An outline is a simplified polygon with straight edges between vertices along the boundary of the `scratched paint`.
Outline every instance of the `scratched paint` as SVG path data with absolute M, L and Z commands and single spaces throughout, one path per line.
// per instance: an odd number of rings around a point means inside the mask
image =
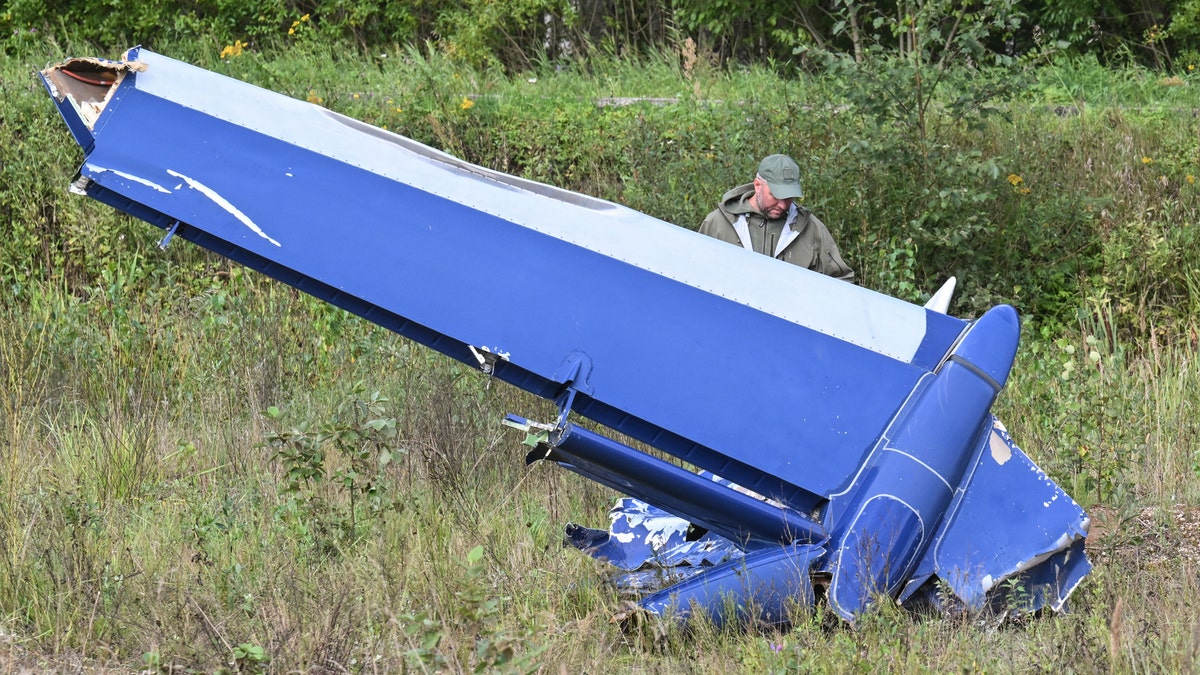
M 119 170 L 113 169 L 109 169 L 91 164 L 87 164 L 85 168 L 90 172 L 97 175 L 106 172 L 110 172 L 117 176 L 129 181 L 149 187 L 159 192 L 172 195 L 172 191 L 148 179 Z
M 233 216 L 256 234 L 278 247 L 280 243 L 268 235 L 239 209 L 214 190 L 198 180 L 168 169 L 169 174 L 185 181 L 189 186 L 207 197 L 216 204 Z

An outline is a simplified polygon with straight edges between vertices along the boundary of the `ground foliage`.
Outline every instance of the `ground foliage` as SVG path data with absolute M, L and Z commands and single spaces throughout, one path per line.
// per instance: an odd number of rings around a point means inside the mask
M 101 44 L 118 45 L 151 39 L 178 40 L 200 37 L 225 44 L 271 42 L 281 33 L 295 35 L 302 16 L 329 37 L 371 52 L 399 44 L 427 44 L 460 62 L 476 67 L 526 68 L 542 60 L 606 54 L 628 56 L 654 53 L 690 35 L 722 62 L 795 64 L 796 47 L 814 47 L 858 54 L 865 47 L 862 41 L 877 19 L 897 21 L 938 6 L 937 23 L 943 31 L 952 32 L 966 20 L 1004 8 L 1020 18 L 1007 33 L 989 38 L 989 47 L 1015 56 L 1060 42 L 1075 55 L 1093 56 L 1110 65 L 1142 64 L 1161 69 L 1184 66 L 1200 54 L 1200 4 L 1195 0 L 1160 0 L 1151 4 L 1122 0 L 1045 0 L 1041 2 L 940 0 L 865 2 L 854 0 L 656 0 L 617 3 L 588 0 L 509 0 L 505 2 L 466 2 L 462 0 L 186 0 L 106 0 L 102 5 L 86 0 L 8 0 L 0 6 L 0 35 L 12 35 L 14 42 L 32 41 L 38 31 L 72 35 Z M 898 35 L 891 47 L 903 48 L 904 38 Z
M 550 466 L 523 467 L 520 444 L 495 423 L 506 411 L 549 418 L 547 406 L 337 310 L 182 243 L 156 250 L 160 232 L 65 191 L 80 156 L 32 72 L 67 55 L 120 53 L 57 36 L 14 35 L 0 68 L 0 224 L 0 421 L 0 661 L 18 668 L 270 671 L 316 670 L 653 671 L 1104 670 L 1190 671 L 1199 651 L 1193 507 L 1200 502 L 1200 430 L 1195 419 L 1196 378 L 1198 125 L 1192 71 L 1109 70 L 1087 56 L 1049 54 L 1003 63 L 941 64 L 918 46 L 865 61 L 826 59 L 806 48 L 807 71 L 723 65 L 719 57 L 688 39 L 644 57 L 536 61 L 521 70 L 477 69 L 425 45 L 364 50 L 356 42 L 329 42 L 310 15 L 292 12 L 259 40 L 180 39 L 152 45 L 156 50 L 394 130 L 479 164 L 620 202 L 685 227 L 694 227 L 727 187 L 748 180 L 759 156 L 780 150 L 794 155 L 804 168 L 805 200 L 831 227 L 864 286 L 920 302 L 950 273 L 963 283 L 953 313 L 970 317 L 996 302 L 1014 303 L 1024 316 L 1026 340 L 998 411 L 1019 443 L 1105 525 L 1093 540 L 1098 569 L 1075 597 L 1073 615 L 1016 622 L 912 616 L 887 607 L 851 631 L 817 610 L 783 633 L 660 629 L 627 632 L 607 620 L 623 607 L 592 562 L 561 548 L 561 526 L 570 519 L 600 525 L 614 494 Z

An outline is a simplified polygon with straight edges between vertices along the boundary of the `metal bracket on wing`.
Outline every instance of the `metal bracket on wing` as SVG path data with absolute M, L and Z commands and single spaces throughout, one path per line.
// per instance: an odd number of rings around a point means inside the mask
M 506 353 L 498 350 L 490 349 L 486 346 L 476 347 L 472 345 L 466 345 L 476 360 L 482 372 L 490 376 L 494 374 L 496 364 L 500 361 L 508 361 L 510 356 Z
M 513 414 L 508 414 L 502 421 L 503 425 L 523 432 L 527 435 L 522 443 L 532 448 L 528 452 L 525 459 L 527 465 L 546 459 L 553 448 L 550 442 L 551 435 L 556 429 L 555 425 L 535 422 Z
M 181 224 L 181 221 L 176 220 L 162 239 L 158 243 L 158 249 L 165 251 Z
M 581 392 L 589 396 L 593 391 L 587 380 L 591 370 L 591 360 L 586 354 L 577 351 L 569 353 L 555 373 L 554 380 L 562 382 L 562 386 L 554 398 L 558 413 L 556 422 L 552 424 L 533 422 L 524 418 L 511 414 L 506 417 L 502 424 L 526 432 L 525 444 L 532 448 L 526 456 L 527 465 L 548 458 L 554 447 L 552 439 L 558 437 L 568 425 L 568 417 L 575 401 L 576 394 Z
M 554 376 L 554 380 L 562 382 L 563 386 L 554 399 L 559 412 L 555 428 L 562 429 L 566 424 L 568 415 L 574 403 L 576 394 L 581 392 L 589 396 L 593 391 L 588 381 L 592 367 L 591 359 L 584 353 L 577 351 L 569 353 L 563 363 L 557 370 Z

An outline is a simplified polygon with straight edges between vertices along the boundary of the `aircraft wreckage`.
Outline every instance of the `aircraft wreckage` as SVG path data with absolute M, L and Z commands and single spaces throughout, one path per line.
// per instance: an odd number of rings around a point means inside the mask
M 655 614 L 705 612 L 716 621 L 786 622 L 790 608 L 822 602 L 851 623 L 880 599 L 953 611 L 977 609 L 1060 610 L 1091 567 L 1084 550 L 1088 515 L 1023 453 L 989 411 L 1008 376 L 1018 346 L 1019 324 L 1015 309 L 1001 304 L 972 321 L 948 316 L 944 293 L 924 308 L 719 242 L 616 204 L 486 169 L 342 115 L 135 47 L 117 61 L 79 57 L 45 69 L 40 76 L 86 158 L 70 188 L 164 229 L 163 247 L 175 236 L 193 242 L 557 404 L 558 418 L 541 424 L 511 414 L 505 422 L 528 432 L 531 462 L 545 459 L 627 495 L 613 510 L 609 529 L 567 526 L 568 542 L 619 569 L 618 584 L 640 593 L 640 607 Z M 674 458 L 671 462 L 578 425 L 582 417 Z

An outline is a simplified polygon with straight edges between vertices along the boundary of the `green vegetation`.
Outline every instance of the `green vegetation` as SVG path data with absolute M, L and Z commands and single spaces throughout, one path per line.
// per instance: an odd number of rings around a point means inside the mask
M 36 41 L 30 31 L 66 35 L 101 44 L 125 46 L 148 39 L 160 41 L 151 47 L 199 38 L 218 44 L 246 43 L 258 47 L 311 33 L 368 52 L 391 45 L 432 44 L 449 57 L 474 67 L 501 67 L 513 72 L 544 62 L 601 54 L 632 56 L 662 50 L 690 35 L 720 62 L 798 64 L 797 48 L 831 49 L 860 57 L 877 22 L 901 22 L 911 14 L 929 11 L 949 34 L 978 15 L 1001 11 L 1014 19 L 1009 29 L 988 39 L 989 48 L 1011 54 L 1030 52 L 1050 44 L 1062 44 L 1073 55 L 1095 57 L 1110 65 L 1140 64 L 1162 69 L 1184 66 L 1200 56 L 1200 4 L 1195 0 L 1163 0 L 1152 4 L 1118 0 L 1049 0 L 1042 2 L 937 0 L 866 2 L 851 0 L 646 0 L 636 3 L 583 2 L 576 0 L 508 0 L 504 2 L 467 2 L 463 0 L 187 0 L 103 0 L 9 0 L 0 7 L 0 34 L 17 44 Z M 908 36 L 897 32 L 887 44 L 893 49 L 904 49 Z
M 1200 126 L 1194 70 L 1105 69 L 1092 54 L 1044 54 L 1003 62 L 939 61 L 934 54 L 970 54 L 974 43 L 914 42 L 903 53 L 887 47 L 888 25 L 879 23 L 881 54 L 862 63 L 806 46 L 807 72 L 727 63 L 689 39 L 618 59 L 619 51 L 478 69 L 443 49 L 333 40 L 297 10 L 275 16 L 263 10 L 261 32 L 169 36 L 151 48 L 394 130 L 479 164 L 623 203 L 682 226 L 695 227 L 725 188 L 746 180 L 761 155 L 789 151 L 804 166 L 806 201 L 830 225 L 864 285 L 919 302 L 952 273 L 963 282 L 953 312 L 968 317 L 997 302 L 1014 303 L 1025 317 L 1025 343 L 997 412 L 1026 451 L 1096 517 L 1095 572 L 1073 598 L 1073 614 L 1011 622 L 912 616 L 886 606 L 852 631 L 818 610 L 784 633 L 662 629 L 625 632 L 608 620 L 623 607 L 595 563 L 559 544 L 566 521 L 602 525 L 615 494 L 551 466 L 524 467 L 521 441 L 498 425 L 506 411 L 549 418 L 549 406 L 346 314 L 181 242 L 158 252 L 159 231 L 65 190 L 81 156 L 31 72 L 68 55 L 119 55 L 74 41 L 56 24 L 8 37 L 0 66 L 0 285 L 0 663 L 12 669 L 286 672 L 297 670 L 401 671 L 973 671 L 1188 672 L 1200 651 L 1198 379 Z

